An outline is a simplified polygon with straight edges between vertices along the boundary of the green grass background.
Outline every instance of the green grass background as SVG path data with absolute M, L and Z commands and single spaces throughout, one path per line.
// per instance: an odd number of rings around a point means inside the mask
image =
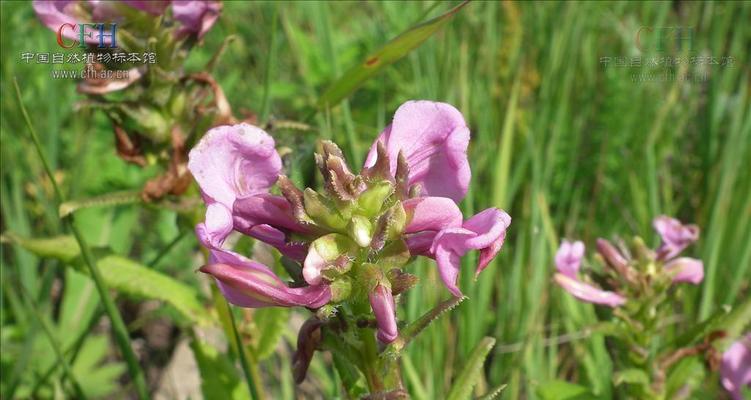
M 473 175 L 470 192 L 461 205 L 466 215 L 492 206 L 504 208 L 514 218 L 503 251 L 477 281 L 473 281 L 475 255 L 465 257 L 460 287 L 470 299 L 411 344 L 403 363 L 408 388 L 416 399 L 442 398 L 452 377 L 482 336 L 494 336 L 498 342 L 486 364 L 481 389 L 508 382 L 503 398 L 537 398 L 536 388 L 556 378 L 578 382 L 607 397 L 611 392 L 612 369 L 603 337 L 586 333 L 596 321 L 596 309 L 576 302 L 552 283 L 552 256 L 561 237 L 581 239 L 592 245 L 595 238 L 638 235 L 657 245 L 650 224 L 654 215 L 669 214 L 702 227 L 701 240 L 687 252 L 705 261 L 706 279 L 699 287 L 680 287 L 677 323 L 668 328 L 678 332 L 722 307 L 748 297 L 751 270 L 751 117 L 749 52 L 751 48 L 750 2 L 579 2 L 551 3 L 472 2 L 429 41 L 364 84 L 339 106 L 312 116 L 313 132 L 280 132 L 277 141 L 302 155 L 311 150 L 316 139 L 329 137 L 343 146 L 352 166 L 358 167 L 371 143 L 401 103 L 412 98 L 449 102 L 463 112 L 472 132 L 469 154 Z M 268 112 L 273 119 L 300 121 L 307 117 L 320 95 L 335 78 L 402 31 L 451 7 L 449 2 L 254 3 L 227 2 L 220 21 L 191 56 L 187 70 L 198 70 L 209 60 L 227 34 L 237 35 L 214 71 L 237 115 L 245 109 L 259 114 L 264 106 L 264 87 L 269 87 Z M 16 76 L 43 144 L 69 199 L 137 188 L 156 171 L 127 166 L 115 156 L 110 125 L 101 114 L 76 106 L 81 99 L 71 81 L 50 79 L 50 65 L 23 64 L 21 52 L 57 52 L 54 34 L 39 23 L 27 2 L 2 2 L 2 150 L 2 229 L 27 236 L 51 236 L 62 232 L 50 186 L 28 140 L 11 85 Z M 23 361 L 41 371 L 55 360 L 23 359 L 28 350 L 48 348 L 20 298 L 20 284 L 32 294 L 46 318 L 53 319 L 64 343 L 72 342 L 91 315 L 98 315 L 96 293 L 88 279 L 4 243 L 2 256 L 3 370 L 12 371 Z M 201 278 L 194 273 L 197 244 L 189 231 L 176 225 L 174 213 L 132 206 L 79 211 L 79 222 L 90 242 L 147 264 L 160 257 L 152 267 L 195 285 Z M 680 66 L 670 70 L 708 74 L 705 82 L 666 81 L 634 82 L 633 73 L 660 73 L 664 68 L 602 66 L 600 57 L 679 56 L 676 51 L 657 52 L 652 42 L 637 49 L 635 35 L 642 27 L 691 27 L 695 31 L 691 50 L 682 55 L 733 56 L 734 66 Z M 420 260 L 411 267 L 423 280 L 401 300 L 400 314 L 411 321 L 447 296 L 432 262 Z M 293 394 L 288 355 L 280 354 L 263 361 L 264 384 L 275 399 Z M 326 398 L 337 393 L 337 376 L 319 354 L 308 381 Z M 708 375 L 702 390 L 717 390 L 716 376 Z M 313 164 L 298 163 L 303 175 L 313 172 Z M 106 335 L 98 334 L 101 347 L 113 347 Z M 124 372 L 121 364 L 112 364 L 112 377 Z M 31 386 L 38 377 L 30 374 L 22 379 Z M 284 338 L 294 346 L 295 332 L 288 332 Z M 55 371 L 53 382 L 64 379 Z

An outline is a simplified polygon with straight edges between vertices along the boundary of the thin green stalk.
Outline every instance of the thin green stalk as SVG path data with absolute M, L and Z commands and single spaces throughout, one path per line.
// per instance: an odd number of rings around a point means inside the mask
M 112 330 L 118 345 L 128 366 L 129 372 L 133 380 L 139 399 L 150 399 L 143 372 L 130 344 L 129 335 L 120 313 L 109 294 L 108 289 L 96 265 L 94 258 L 81 233 L 77 228 L 72 214 L 62 219 L 73 234 L 81 250 L 82 257 L 96 286 L 104 308 L 112 324 Z M 27 111 L 22 101 L 21 92 L 15 76 L 13 81 L 19 106 L 36 150 L 42 162 L 45 171 L 53 188 L 58 205 L 65 202 L 65 198 L 56 181 L 49 163 L 44 153 L 36 131 L 33 126 Z
M 250 364 L 247 358 L 246 352 L 239 333 L 237 327 L 234 314 L 231 309 L 228 302 L 225 301 L 230 319 L 234 337 L 237 346 L 238 354 L 249 391 L 252 399 L 260 399 L 259 394 L 251 368 Z
M 268 122 L 268 117 L 270 106 L 270 87 L 271 79 L 272 63 L 276 58 L 275 50 L 276 46 L 276 36 L 278 16 L 278 7 L 274 7 L 269 44 L 269 49 L 266 58 L 264 76 L 263 95 L 260 116 L 260 121 L 264 124 Z
M 77 398 L 82 399 L 86 399 L 87 398 L 73 372 L 71 367 L 63 355 L 61 350 L 62 346 L 57 339 L 53 332 L 53 330 L 49 323 L 44 317 L 41 312 L 37 307 L 32 298 L 22 285 L 20 287 L 22 296 L 39 324 L 50 343 L 58 362 L 62 367 L 65 374 L 71 383 L 75 392 Z

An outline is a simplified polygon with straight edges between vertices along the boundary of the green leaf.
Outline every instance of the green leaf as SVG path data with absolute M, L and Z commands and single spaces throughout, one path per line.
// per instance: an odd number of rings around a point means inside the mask
M 349 70 L 341 77 L 328 87 L 319 100 L 317 105 L 319 109 L 334 106 L 353 92 L 363 83 L 389 65 L 400 59 L 419 46 L 450 21 L 459 10 L 469 2 L 465 1 L 440 16 L 415 26 L 404 32 L 367 57 L 365 61 Z
M 598 398 L 586 387 L 560 380 L 554 380 L 539 386 L 536 393 L 544 400 L 595 400 Z
M 673 341 L 667 344 L 662 348 L 669 348 L 684 347 L 702 341 L 710 332 L 721 330 L 726 332 L 730 341 L 740 336 L 751 323 L 751 297 L 743 302 L 733 307 L 725 307 L 720 309 L 708 317 L 705 321 L 692 327 L 685 333 L 679 336 Z
M 75 376 L 86 377 L 80 383 L 85 394 L 90 398 L 99 398 L 106 397 L 113 394 L 119 387 L 119 378 L 126 371 L 126 367 L 124 363 L 112 361 L 108 361 L 110 346 L 108 339 L 105 335 L 99 335 L 95 336 L 90 336 L 84 343 L 72 367 Z
M 65 217 L 70 214 L 80 209 L 95 207 L 102 207 L 141 202 L 140 191 L 119 191 L 82 199 L 66 201 L 65 203 L 60 204 L 58 211 L 61 218 Z
M 201 302 L 197 290 L 160 272 L 151 269 L 127 258 L 111 254 L 103 254 L 98 257 L 97 265 L 107 286 L 123 294 L 137 298 L 159 300 L 173 307 L 184 321 L 176 321 L 204 325 L 209 324 L 211 319 L 206 309 Z M 9 233 L 3 237 L 41 257 L 57 259 L 87 275 L 88 271 L 79 260 L 80 250 L 75 240 L 69 236 L 61 236 L 52 238 L 34 239 L 25 239 Z
M 618 386 L 624 383 L 645 386 L 649 385 L 650 379 L 647 373 L 643 370 L 635 368 L 625 369 L 614 374 L 613 379 L 614 385 Z
M 267 358 L 274 353 L 278 343 L 282 336 L 287 323 L 289 319 L 289 309 L 278 307 L 268 307 L 255 310 L 253 314 L 254 324 L 254 332 L 253 336 L 255 339 L 253 352 L 257 357 L 259 361 Z
M 468 359 L 462 371 L 454 381 L 451 389 L 447 397 L 448 400 L 461 400 L 470 398 L 474 387 L 484 375 L 481 371 L 485 360 L 496 341 L 491 337 L 485 337 L 480 342 L 473 350 Z
M 239 376 L 233 362 L 224 354 L 218 352 L 216 348 L 197 339 L 191 340 L 191 347 L 199 369 L 201 378 L 201 388 L 204 398 L 209 399 L 248 399 L 247 390 Z

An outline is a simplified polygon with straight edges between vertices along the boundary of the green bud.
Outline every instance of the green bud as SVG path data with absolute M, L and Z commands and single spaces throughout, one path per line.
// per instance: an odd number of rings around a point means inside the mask
M 339 212 L 330 205 L 328 201 L 313 190 L 308 187 L 303 193 L 304 209 L 307 214 L 315 223 L 336 231 L 343 231 L 347 225 L 347 221 L 341 216 Z
M 393 214 L 391 216 L 391 220 L 388 225 L 387 236 L 389 240 L 393 240 L 401 237 L 406 226 L 407 221 L 407 217 L 406 212 L 401 202 L 397 202 L 390 208 L 393 210 Z
M 383 181 L 379 181 L 369 185 L 369 188 L 360 195 L 357 201 L 358 205 L 366 217 L 374 217 L 379 214 L 379 213 L 387 199 L 393 194 L 394 188 L 391 182 L 385 180 Z
M 372 233 L 373 229 L 372 225 L 368 219 L 359 215 L 353 215 L 348 227 L 349 234 L 360 247 L 366 247 L 370 245 L 372 238 Z

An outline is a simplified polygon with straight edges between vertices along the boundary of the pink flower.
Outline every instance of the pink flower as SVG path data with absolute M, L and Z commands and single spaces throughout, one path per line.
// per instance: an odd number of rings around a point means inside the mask
M 665 216 L 659 216 L 653 220 L 653 226 L 660 236 L 662 241 L 660 248 L 657 250 L 658 258 L 664 260 L 671 259 L 678 255 L 681 251 L 698 239 L 699 235 L 699 228 L 695 225 L 683 225 L 679 220 Z
M 275 149 L 273 138 L 259 128 L 246 124 L 231 126 L 222 126 L 211 129 L 189 153 L 188 168 L 200 186 L 201 192 L 208 206 L 206 223 L 202 229 L 213 243 L 221 243 L 216 239 L 226 236 L 233 228 L 233 210 L 237 198 L 247 198 L 257 194 L 266 194 L 269 188 L 273 186 L 281 169 L 281 159 Z M 253 226 L 247 226 L 248 231 Z
M 470 132 L 461 113 L 450 104 L 427 101 L 408 101 L 398 108 L 394 116 L 392 124 L 385 129 L 372 145 L 364 166 L 368 168 L 375 167 L 378 161 L 378 142 L 384 146 L 389 162 L 390 173 L 396 176 L 399 156 L 403 156 L 408 168 L 407 186 L 419 188 L 420 196 L 403 201 L 408 217 L 408 223 L 405 229 L 405 239 L 412 255 L 423 255 L 436 259 L 440 275 L 447 288 L 456 296 L 462 296 L 457 284 L 461 256 L 472 250 L 480 250 L 480 255 L 476 275 L 485 269 L 503 245 L 506 230 L 511 222 L 510 216 L 502 210 L 490 208 L 465 221 L 456 203 L 464 197 L 468 189 L 471 173 L 467 157 L 467 149 L 470 137 Z
M 386 287 L 379 283 L 369 294 L 369 298 L 372 309 L 375 316 L 378 328 L 377 331 L 377 339 L 384 343 L 391 343 L 398 337 L 398 331 L 395 310 L 395 303 L 391 291 Z
M 283 230 L 294 230 L 298 224 L 288 215 L 289 205 L 284 198 L 268 194 L 269 187 L 273 186 L 281 169 L 281 159 L 275 149 L 273 139 L 261 129 L 247 124 L 232 125 L 211 129 L 190 152 L 188 167 L 198 183 L 207 206 L 205 221 L 196 227 L 196 233 L 201 243 L 210 250 L 211 257 L 208 264 L 199 270 L 214 277 L 226 298 L 233 304 L 244 307 L 287 306 L 301 306 L 316 308 L 326 304 L 331 298 L 331 292 L 327 284 L 297 288 L 290 288 L 267 267 L 221 247 L 232 230 L 237 230 L 263 241 L 279 249 L 282 253 L 299 260 L 305 257 L 306 249 L 304 245 L 289 243 Z M 238 212 L 252 215 L 253 219 L 238 217 Z
M 697 240 L 699 236 L 699 228 L 695 225 L 684 225 L 676 219 L 665 216 L 659 216 L 653 220 L 653 227 L 661 237 L 661 244 L 657 251 L 657 259 L 666 262 L 665 269 L 675 274 L 673 278 L 673 283 L 687 283 L 698 284 L 703 280 L 704 274 L 702 261 L 696 259 L 684 257 L 673 259 L 688 246 Z
M 555 256 L 556 267 L 558 271 L 554 278 L 557 283 L 572 295 L 578 299 L 586 302 L 614 307 L 618 307 L 627 301 L 624 297 L 614 292 L 605 291 L 584 282 L 578 279 L 578 272 L 585 250 L 584 245 L 581 241 L 571 242 L 563 240 Z
M 743 388 L 751 389 L 751 334 L 747 334 L 745 337 L 733 343 L 723 354 L 720 369 L 721 381 L 723 386 L 730 394 L 734 400 L 743 400 Z

